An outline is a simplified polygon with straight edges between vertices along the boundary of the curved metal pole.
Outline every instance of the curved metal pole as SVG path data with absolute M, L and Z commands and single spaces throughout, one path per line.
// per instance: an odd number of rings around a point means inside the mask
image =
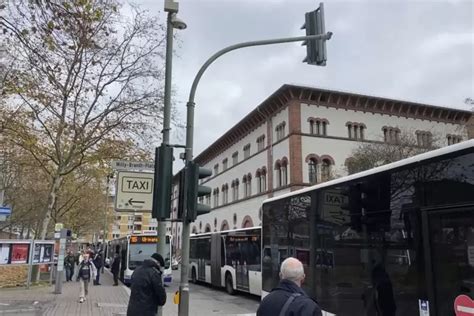
M 255 46 L 261 46 L 266 45 L 301 41 L 313 39 L 321 39 L 328 40 L 332 37 L 332 32 L 328 32 L 325 34 L 304 36 L 287 38 L 281 38 L 266 40 L 253 41 L 240 43 L 229 46 L 217 52 L 208 59 L 203 65 L 198 72 L 193 82 L 190 93 L 188 102 L 194 102 L 195 94 L 198 84 L 203 74 L 212 63 L 218 58 L 228 52 L 241 48 Z
M 199 70 L 193 82 L 190 92 L 189 99 L 187 103 L 187 114 L 186 133 L 185 160 L 186 164 L 192 160 L 193 150 L 193 137 L 195 97 L 195 93 L 199 82 L 203 74 L 212 63 L 218 58 L 226 53 L 240 48 L 292 42 L 305 41 L 303 40 L 318 39 L 329 40 L 332 35 L 331 31 L 324 34 L 296 37 L 244 42 L 229 46 L 217 52 L 208 59 Z M 189 287 L 188 280 L 190 237 L 190 224 L 184 219 L 182 226 L 182 243 L 181 251 L 182 255 L 181 266 L 181 279 L 179 288 L 180 296 L 180 301 L 178 311 L 179 316 L 187 316 L 189 311 Z M 186 218 L 186 214 L 183 214 L 183 218 Z M 185 213 L 188 211 L 185 208 Z

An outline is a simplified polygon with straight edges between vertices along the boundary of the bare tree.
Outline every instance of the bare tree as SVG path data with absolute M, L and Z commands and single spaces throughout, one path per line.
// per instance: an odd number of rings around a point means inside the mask
M 403 159 L 425 152 L 432 150 L 436 147 L 437 139 L 432 138 L 429 146 L 419 146 L 416 138 L 410 135 L 413 133 L 401 132 L 399 136 L 391 142 L 364 142 L 354 149 L 350 157 L 346 162 L 346 171 L 351 174 L 367 170 Z
M 40 237 L 45 239 L 54 208 L 65 177 L 83 165 L 103 163 L 105 159 L 117 156 L 117 148 L 125 144 L 130 147 L 148 144 L 157 137 L 162 109 L 162 91 L 164 32 L 156 17 L 151 17 L 136 8 L 131 8 L 132 16 L 125 15 L 117 0 L 46 2 L 44 1 L 10 1 L 3 9 L 7 14 L 0 15 L 0 24 L 3 30 L 6 55 L 11 64 L 11 71 L 7 72 L 2 92 L 4 105 L 0 117 L 4 132 L 15 145 L 28 151 L 48 177 L 49 187 L 47 201 L 44 211 Z

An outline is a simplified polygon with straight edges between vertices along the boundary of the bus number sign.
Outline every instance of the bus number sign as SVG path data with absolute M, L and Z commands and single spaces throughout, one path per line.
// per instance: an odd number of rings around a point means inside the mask
M 130 243 L 133 244 L 139 244 L 137 243 L 146 244 L 157 243 L 158 241 L 158 237 L 152 236 L 132 236 L 130 239 Z

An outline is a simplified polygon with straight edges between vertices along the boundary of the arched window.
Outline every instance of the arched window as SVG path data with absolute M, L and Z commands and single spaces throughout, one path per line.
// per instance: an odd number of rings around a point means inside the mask
M 214 198 L 214 207 L 218 207 L 219 205 L 219 190 L 217 187 L 216 190 L 215 188 L 213 192 Z
M 309 119 L 310 129 L 310 134 L 315 134 L 315 121 L 311 119 L 310 121 Z
M 327 136 L 327 124 L 329 124 L 325 121 L 322 121 L 322 135 Z
M 221 228 L 220 230 L 222 231 L 229 230 L 229 225 L 227 221 L 228 220 L 223 220 L 222 225 L 221 223 Z
M 207 233 L 211 232 L 211 225 L 210 224 L 206 224 L 205 229 L 205 233 Z
M 266 182 L 266 178 L 267 172 L 265 167 L 263 167 L 261 172 L 260 183 L 260 192 L 266 192 L 267 190 Z
M 237 201 L 239 198 L 239 181 L 238 179 L 234 179 L 236 180 L 232 181 L 232 195 L 233 201 Z
M 324 159 L 322 160 L 321 171 L 321 177 L 322 181 L 328 181 L 331 177 L 331 161 L 328 159 Z
M 252 184 L 251 180 L 252 178 L 251 174 L 250 173 L 247 175 L 246 192 L 247 193 L 246 197 L 250 197 L 252 194 L 251 190 Z
M 286 186 L 288 183 L 287 165 L 288 165 L 287 161 L 283 161 L 281 167 L 281 182 L 282 186 Z
M 317 182 L 317 162 L 314 158 L 310 158 L 308 162 L 308 170 L 309 182 L 312 184 L 316 184 Z
M 243 220 L 242 223 L 242 228 L 249 228 L 254 226 L 253 223 L 253 222 L 250 216 L 246 215 Z
M 197 232 L 196 226 L 193 226 L 192 230 L 192 234 L 196 234 Z

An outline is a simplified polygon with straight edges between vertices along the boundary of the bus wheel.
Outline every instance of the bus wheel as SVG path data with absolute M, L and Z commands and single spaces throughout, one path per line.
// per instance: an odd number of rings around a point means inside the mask
M 230 273 L 228 273 L 226 274 L 225 283 L 225 287 L 228 294 L 233 295 L 235 294 L 235 291 L 233 287 L 233 282 L 232 277 Z
M 192 269 L 192 274 L 191 279 L 192 283 L 196 284 L 197 282 L 197 280 L 196 271 L 194 267 Z

